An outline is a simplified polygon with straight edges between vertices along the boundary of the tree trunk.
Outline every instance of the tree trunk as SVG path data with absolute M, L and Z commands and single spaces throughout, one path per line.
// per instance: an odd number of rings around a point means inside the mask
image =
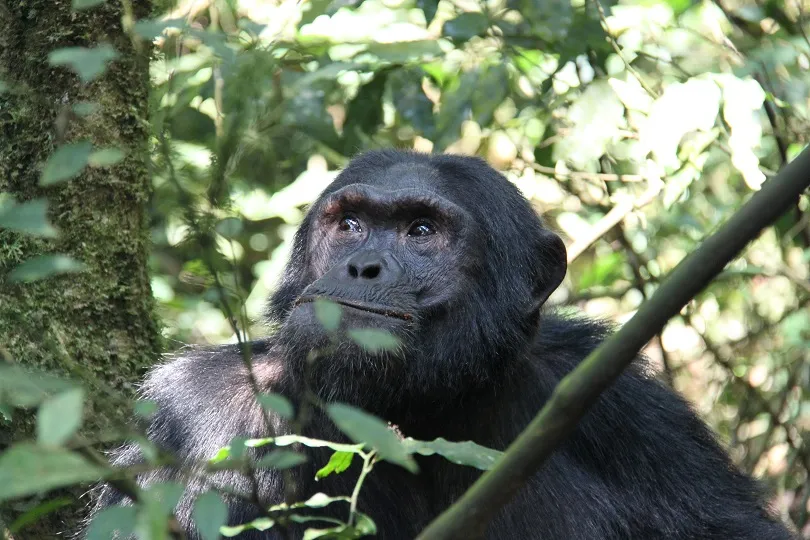
M 5 89 L 0 88 L 0 192 L 10 193 L 20 202 L 43 196 L 49 200 L 48 218 L 60 232 L 55 240 L 44 240 L 0 230 L 0 358 L 53 372 L 76 375 L 74 364 L 107 385 L 131 395 L 135 382 L 159 356 L 162 344 L 147 272 L 148 238 L 147 204 L 152 190 L 147 168 L 148 56 L 136 50 L 122 28 L 121 2 L 107 2 L 80 12 L 71 12 L 71 0 L 0 0 L 0 81 Z M 38 186 L 42 165 L 58 144 L 89 140 L 96 147 L 118 146 L 127 157 L 111 168 L 89 168 L 72 180 L 45 188 Z M 119 54 L 100 78 L 84 85 L 69 69 L 48 65 L 48 53 L 62 47 L 94 47 L 101 43 L 111 44 Z M 7 273 L 20 263 L 42 253 L 64 253 L 86 264 L 86 272 L 54 276 L 27 284 L 10 283 Z M 86 382 L 91 402 L 86 410 L 85 433 L 98 433 L 129 414 L 125 407 L 114 406 L 90 382 Z M 83 502 L 75 502 L 35 526 L 16 532 L 14 538 L 55 538 L 58 532 L 73 530 Z M 32 419 L 18 414 L 9 426 L 0 418 L 0 449 L 31 434 Z M 0 511 L 0 521 L 13 522 L 13 516 L 38 501 L 27 501 Z M 80 102 L 96 103 L 97 111 L 82 118 L 72 112 L 72 106 Z M 149 15 L 148 1 L 134 0 L 135 17 Z

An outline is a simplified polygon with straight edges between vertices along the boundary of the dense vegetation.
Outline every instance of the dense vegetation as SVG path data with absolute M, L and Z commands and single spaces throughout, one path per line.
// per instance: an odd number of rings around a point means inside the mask
M 10 364 L 0 365 L 0 412 L 8 425 L 0 437 L 0 501 L 9 510 L 1 514 L 14 538 L 26 538 L 32 522 L 63 506 L 74 517 L 80 504 L 70 497 L 30 495 L 96 478 L 104 467 L 96 450 L 121 436 L 114 428 L 136 381 L 161 349 L 152 312 L 158 311 L 168 352 L 188 343 L 233 343 L 267 333 L 261 317 L 306 206 L 358 150 L 391 147 L 481 155 L 506 174 L 567 241 L 569 276 L 550 302 L 572 304 L 591 315 L 626 321 L 679 261 L 807 145 L 810 132 L 810 26 L 807 1 L 691 1 L 494 0 L 489 2 L 416 0 L 315 0 L 302 3 L 250 0 L 160 2 L 150 10 L 140 1 L 73 0 L 44 22 L 59 30 L 50 36 L 20 23 L 0 39 L 0 208 L 0 353 Z M 810 269 L 810 198 L 805 194 L 650 343 L 646 351 L 662 374 L 690 400 L 730 447 L 735 460 L 770 486 L 781 515 L 810 539 Z M 77 438 L 86 391 L 53 379 L 31 379 L 16 363 L 70 374 L 91 389 L 92 414 Z M 0 3 L 0 20 L 29 21 L 51 9 L 39 3 Z M 151 509 L 152 528 L 139 521 L 142 538 L 166 538 L 165 511 Z M 19 442 L 33 433 L 30 418 L 11 409 L 41 404 L 37 426 L 40 446 Z M 75 471 L 55 480 L 24 472 L 52 460 L 54 471 Z M 155 306 L 145 288 L 146 234 L 152 234 L 148 267 Z M 216 531 L 217 499 L 211 505 L 209 530 Z M 123 273 L 126 284 L 93 279 Z M 467 461 L 480 464 L 481 450 L 468 450 Z M 52 516 L 51 532 L 65 526 Z M 35 37 L 41 48 L 25 53 Z

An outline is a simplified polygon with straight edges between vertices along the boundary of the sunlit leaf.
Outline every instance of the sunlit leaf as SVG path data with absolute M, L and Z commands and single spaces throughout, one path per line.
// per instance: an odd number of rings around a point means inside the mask
M 352 329 L 348 331 L 349 337 L 359 345 L 369 352 L 376 353 L 382 351 L 389 351 L 397 349 L 400 344 L 399 339 L 388 331 L 379 329 L 370 328 L 366 329 Z
M 66 144 L 57 148 L 46 161 L 40 181 L 40 185 L 46 186 L 69 180 L 79 175 L 88 163 L 90 155 L 92 151 L 92 144 L 87 141 L 82 141 L 76 143 Z
M 35 236 L 48 237 L 57 237 L 57 232 L 47 219 L 48 203 L 44 198 L 21 203 L 8 199 L 0 202 L 0 229 L 6 229 Z
M 98 466 L 88 462 L 79 455 L 62 448 L 43 448 L 30 443 L 21 443 L 10 447 L 0 458 L 0 501 L 36 494 L 78 483 L 98 481 L 106 471 Z
M 353 460 L 354 453 L 348 452 L 342 452 L 338 451 L 333 453 L 327 464 L 316 472 L 315 479 L 321 479 L 327 477 L 333 473 L 338 474 L 343 472 L 349 468 Z
M 97 6 L 104 3 L 107 0 L 72 0 L 71 4 L 71 8 L 75 11 L 77 11 Z
M 15 267 L 9 274 L 9 280 L 12 282 L 30 282 L 40 280 L 52 276 L 65 273 L 73 273 L 80 272 L 86 269 L 86 265 L 66 255 L 58 254 L 52 254 L 50 255 L 42 255 L 26 261 Z
M 450 442 L 441 437 L 431 441 L 422 441 L 406 438 L 403 444 L 411 452 L 427 456 L 435 454 L 439 454 L 455 464 L 471 466 L 483 470 L 490 470 L 501 456 L 502 452 L 479 445 L 470 441 L 458 442 Z
M 99 76 L 106 70 L 107 64 L 117 58 L 118 54 L 112 46 L 108 44 L 102 44 L 95 48 L 75 47 L 70 47 L 57 49 L 48 54 L 49 64 L 57 66 L 67 66 L 77 74 L 83 82 L 90 82 Z
M 84 390 L 78 387 L 60 393 L 44 401 L 38 411 L 36 428 L 38 442 L 44 445 L 58 446 L 67 442 L 81 425 L 83 419 L 84 399 Z
M 349 405 L 338 403 L 328 405 L 327 410 L 330 417 L 340 429 L 354 441 L 358 443 L 366 443 L 378 452 L 381 458 L 401 466 L 412 472 L 418 472 L 418 466 L 398 437 L 394 432 L 384 421 L 370 414 Z
M 353 444 L 337 443 L 330 441 L 315 439 L 298 435 L 285 435 L 273 438 L 249 439 L 244 444 L 249 447 L 260 447 L 269 444 L 273 444 L 277 446 L 286 446 L 294 444 L 301 444 L 308 447 L 317 448 L 326 447 L 336 451 L 358 453 L 362 452 L 363 444 Z
M 222 536 L 229 537 L 234 537 L 247 530 L 254 530 L 263 531 L 268 530 L 274 526 L 275 522 L 268 518 L 258 518 L 248 523 L 236 526 L 222 526 L 219 531 Z
M 196 498 L 194 503 L 193 512 L 193 517 L 197 530 L 204 540 L 218 540 L 220 533 L 220 529 L 226 522 L 228 515 L 228 508 L 217 493 L 213 492 L 207 492 Z
M 335 302 L 320 298 L 314 301 L 314 309 L 316 317 L 327 331 L 336 331 L 338 328 L 340 323 L 342 311 L 340 306 Z
M 99 168 L 112 166 L 121 161 L 125 156 L 124 152 L 118 148 L 112 147 L 108 148 L 105 148 L 94 151 L 88 156 L 88 164 L 92 167 Z

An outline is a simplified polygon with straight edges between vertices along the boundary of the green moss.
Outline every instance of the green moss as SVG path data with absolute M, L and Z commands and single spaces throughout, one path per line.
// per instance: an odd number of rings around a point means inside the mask
M 156 361 L 163 347 L 150 289 L 147 262 L 149 246 L 146 207 L 152 189 L 147 167 L 148 58 L 134 50 L 131 41 L 120 30 L 119 4 L 114 2 L 77 14 L 70 13 L 70 3 L 42 0 L 6 3 L 0 10 L 0 77 L 11 89 L 0 95 L 0 191 L 12 192 L 20 201 L 47 195 L 50 202 L 49 218 L 62 234 L 54 241 L 37 240 L 7 232 L 0 233 L 0 351 L 19 363 L 67 374 L 72 361 L 103 383 L 130 394 L 147 367 Z M 125 160 L 110 169 L 87 169 L 78 179 L 46 189 L 38 187 L 39 169 L 57 143 L 90 139 L 98 146 L 118 146 L 128 154 Z M 84 87 L 68 70 L 47 65 L 46 57 L 53 49 L 69 46 L 92 46 L 103 41 L 113 44 L 121 56 L 100 79 Z M 21 261 L 44 252 L 67 253 L 89 266 L 85 273 L 60 276 L 25 285 L 8 283 L 4 275 Z M 87 432 L 103 431 L 128 414 L 120 408 L 111 409 L 108 400 L 96 399 L 89 406 Z M 53 516 L 38 528 L 14 537 L 46 538 L 65 527 L 61 520 L 73 523 L 78 513 L 75 507 Z M 20 415 L 0 432 L 0 448 L 30 434 L 31 419 Z M 70 104 L 82 101 L 98 102 L 99 111 L 82 119 L 70 114 Z M 136 2 L 139 13 L 148 10 L 148 2 Z

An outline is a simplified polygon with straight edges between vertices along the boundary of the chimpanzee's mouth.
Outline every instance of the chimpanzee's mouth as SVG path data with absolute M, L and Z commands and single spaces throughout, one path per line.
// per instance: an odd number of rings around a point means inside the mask
M 407 321 L 411 321 L 414 317 L 410 314 L 390 307 L 377 305 L 354 300 L 350 300 L 329 296 L 309 296 L 300 297 L 295 303 L 295 307 L 307 303 L 311 303 L 319 299 L 330 301 L 340 305 L 366 312 Z

